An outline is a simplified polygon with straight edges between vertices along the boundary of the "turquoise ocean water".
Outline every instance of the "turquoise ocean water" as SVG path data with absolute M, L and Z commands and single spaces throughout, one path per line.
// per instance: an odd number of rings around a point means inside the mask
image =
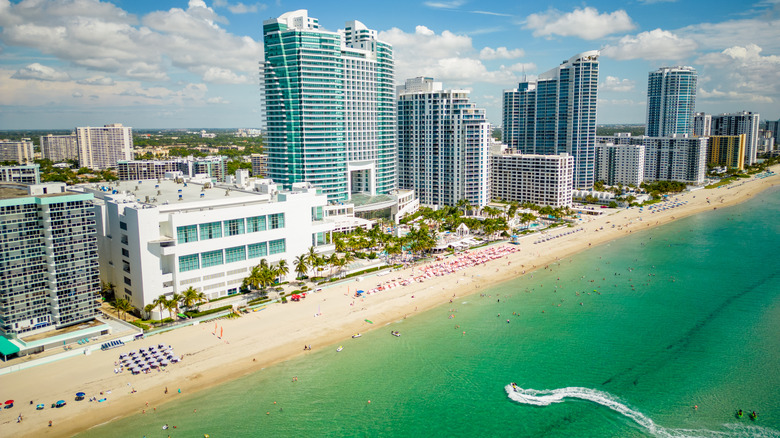
M 336 346 L 321 347 L 308 355 L 159 407 L 155 414 L 137 415 L 84 432 L 81 436 L 163 437 L 316 436 L 405 436 L 633 437 L 656 436 L 747 437 L 780 435 L 780 190 L 772 190 L 739 206 L 705 213 L 594 248 L 541 270 L 439 308 L 343 342 L 344 351 L 336 353 Z M 759 412 L 758 421 L 735 417 L 736 409 Z M 507 391 L 508 383 L 516 382 L 522 391 Z M 390 336 L 390 329 L 401 331 L 402 337 Z M 166 423 L 177 429 L 161 430 Z

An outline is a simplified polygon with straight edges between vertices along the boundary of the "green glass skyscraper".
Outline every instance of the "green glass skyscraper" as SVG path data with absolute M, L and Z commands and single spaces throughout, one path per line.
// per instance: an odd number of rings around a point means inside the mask
M 333 32 L 320 29 L 317 19 L 309 17 L 307 10 L 297 10 L 263 22 L 265 58 L 261 63 L 263 97 L 265 114 L 266 148 L 268 155 L 268 176 L 286 188 L 297 182 L 309 182 L 321 188 L 331 201 L 347 201 L 355 192 L 372 196 L 387 193 L 396 188 L 396 140 L 394 66 L 392 46 L 377 40 L 376 31 L 368 29 L 358 21 L 347 22 L 344 30 Z

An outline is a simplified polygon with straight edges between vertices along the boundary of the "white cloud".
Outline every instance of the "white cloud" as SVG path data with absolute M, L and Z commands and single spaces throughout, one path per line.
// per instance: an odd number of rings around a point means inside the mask
M 599 83 L 599 90 L 604 91 L 625 92 L 633 90 L 635 87 L 635 81 L 627 79 L 621 79 L 617 77 L 611 76 L 607 76 L 603 83 Z
M 396 81 L 402 83 L 409 78 L 420 76 L 428 76 L 444 83 L 445 87 L 452 88 L 472 85 L 477 82 L 488 83 L 510 84 L 517 81 L 516 74 L 502 65 L 498 70 L 490 70 L 482 63 L 470 37 L 456 34 L 446 30 L 438 34 L 424 26 L 417 26 L 414 33 L 407 33 L 397 28 L 379 32 L 379 38 L 393 45 L 396 65 Z
M 66 81 L 71 79 L 67 73 L 58 71 L 50 67 L 42 65 L 38 63 L 32 63 L 14 73 L 10 78 L 17 79 L 30 79 L 42 81 Z
M 228 8 L 233 14 L 237 14 L 254 13 L 259 11 L 265 9 L 264 5 L 257 3 L 250 5 L 246 5 L 240 2 L 236 4 L 228 6 Z
M 668 31 L 659 29 L 646 32 L 642 32 L 634 36 L 628 35 L 621 38 L 616 45 L 608 45 L 601 50 L 601 54 L 619 60 L 637 59 L 656 60 L 679 60 L 691 56 L 698 46 L 693 40 L 680 37 Z
M 703 23 L 692 25 L 676 30 L 677 34 L 695 41 L 701 50 L 715 50 L 719 51 L 726 47 L 730 47 L 736 45 L 745 46 L 749 44 L 755 44 L 767 50 L 778 52 L 780 48 L 780 19 L 761 18 L 730 20 L 717 23 Z
M 84 85 L 97 85 L 104 86 L 115 85 L 115 81 L 111 78 L 104 76 L 95 76 L 84 79 L 78 80 L 77 83 Z
M 495 49 L 488 47 L 486 47 L 481 50 L 479 55 L 480 59 L 486 60 L 503 59 L 513 59 L 523 57 L 525 54 L 524 50 L 520 49 L 512 49 L 510 50 L 505 47 L 499 47 Z
M 465 0 L 451 0 L 449 1 L 425 1 L 424 4 L 429 7 L 433 8 L 442 9 L 456 9 L 466 3 Z
M 537 67 L 535 63 L 515 63 L 508 67 L 509 70 L 519 73 L 526 73 L 530 71 L 536 71 Z
M 203 80 L 207 82 L 226 84 L 241 84 L 258 83 L 258 79 L 250 77 L 249 75 L 238 75 L 230 70 L 218 67 L 210 67 L 203 75 Z
M 618 10 L 611 13 L 599 13 L 597 9 L 591 7 L 575 8 L 573 12 L 563 13 L 555 9 L 551 9 L 544 13 L 529 14 L 524 24 L 524 28 L 533 30 L 533 35 L 549 37 L 554 35 L 567 36 L 573 36 L 588 40 L 598 39 L 610 34 L 633 30 L 636 26 L 624 10 Z
M 212 97 L 214 98 L 210 98 L 205 101 L 209 104 L 229 104 L 230 102 L 221 97 Z
M 79 91 L 75 91 L 72 93 L 72 97 L 76 98 L 80 98 L 83 97 L 83 93 L 82 93 Z
M 32 48 L 81 68 L 106 72 L 127 78 L 148 81 L 166 81 L 171 68 L 182 69 L 201 76 L 214 67 L 232 71 L 237 77 L 242 73 L 256 73 L 257 62 L 262 56 L 262 44 L 249 37 L 241 37 L 228 32 L 219 24 L 228 22 L 225 18 L 218 15 L 201 0 L 190 0 L 187 9 L 175 8 L 165 11 L 155 11 L 144 16 L 140 26 L 136 17 L 111 4 L 95 0 L 23 0 L 16 4 L 0 0 L 0 42 L 6 45 Z
M 718 53 L 710 53 L 700 57 L 695 61 L 707 72 L 708 82 L 713 87 L 708 91 L 702 87 L 699 94 L 702 99 L 721 99 L 735 100 L 742 99 L 746 101 L 766 103 L 780 100 L 780 56 L 774 55 L 762 56 L 762 48 L 754 44 L 749 44 L 745 46 L 736 46 L 730 47 Z

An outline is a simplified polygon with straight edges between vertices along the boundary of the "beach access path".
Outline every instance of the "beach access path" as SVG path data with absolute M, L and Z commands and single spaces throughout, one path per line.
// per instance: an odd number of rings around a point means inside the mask
M 392 279 L 422 276 L 426 265 L 396 271 L 384 276 L 371 276 L 326 287 L 298 302 L 270 305 L 261 311 L 248 313 L 237 319 L 225 319 L 182 328 L 129 343 L 124 347 L 66 359 L 0 376 L 0 398 L 17 400 L 14 408 L 0 411 L 0 436 L 70 436 L 99 424 L 133 414 L 153 415 L 154 409 L 164 403 L 248 374 L 282 361 L 311 353 L 303 350 L 303 345 L 311 345 L 314 351 L 342 341 L 356 332 L 364 332 L 449 302 L 454 293 L 458 298 L 481 291 L 490 286 L 526 274 L 585 249 L 694 214 L 739 203 L 780 182 L 780 175 L 764 178 L 753 178 L 715 189 L 703 189 L 674 196 L 676 206 L 651 213 L 648 208 L 623 210 L 600 216 L 585 217 L 574 227 L 583 229 L 538 243 L 539 234 L 522 238 L 515 251 L 486 263 L 464 268 L 448 275 L 428 277 L 421 283 L 416 282 L 383 290 L 361 298 L 354 298 L 355 291 L 374 289 Z M 158 344 L 171 345 L 183 361 L 147 374 L 113 373 L 120 354 Z M 106 398 L 104 402 L 74 401 L 75 394 L 81 390 L 88 397 Z M 548 232 L 547 237 L 566 233 L 574 228 L 563 227 Z M 65 399 L 67 406 L 57 409 L 51 408 L 51 403 Z M 46 408 L 38 412 L 34 406 L 42 402 Z M 24 421 L 16 423 L 20 413 Z M 489 248 L 511 244 L 502 243 Z

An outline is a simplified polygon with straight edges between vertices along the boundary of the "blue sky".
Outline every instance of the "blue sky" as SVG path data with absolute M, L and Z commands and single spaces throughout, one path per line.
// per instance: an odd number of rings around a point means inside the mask
M 717 113 L 746 110 L 760 113 L 762 121 L 780 118 L 780 0 L 716 1 L 696 0 L 562 1 L 549 2 L 472 0 L 321 1 L 185 0 L 0 0 L 0 129 L 58 129 L 118 122 L 138 128 L 189 127 L 258 127 L 261 102 L 256 68 L 262 56 L 262 21 L 295 9 L 308 9 L 324 29 L 336 31 L 348 20 L 358 19 L 395 47 L 397 83 L 414 76 L 432 76 L 449 88 L 470 89 L 473 102 L 487 109 L 489 121 L 497 125 L 501 122 L 501 91 L 514 88 L 524 73 L 531 77 L 553 68 L 578 52 L 601 49 L 598 123 L 645 123 L 647 73 L 664 65 L 692 65 L 700 72 L 696 110 Z

